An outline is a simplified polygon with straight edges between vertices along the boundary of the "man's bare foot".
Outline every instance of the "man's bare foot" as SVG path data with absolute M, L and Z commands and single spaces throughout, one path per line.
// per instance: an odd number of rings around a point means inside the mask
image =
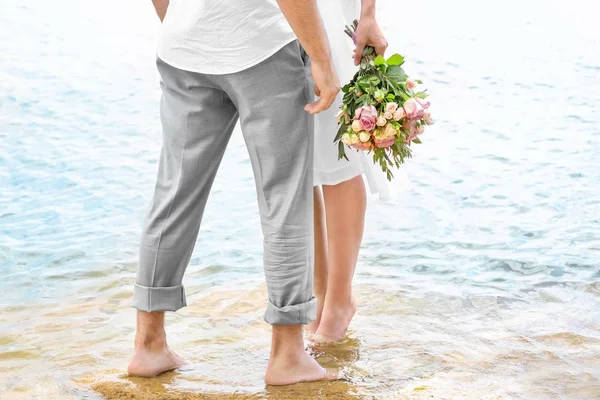
M 274 385 L 278 386 L 296 384 L 296 383 L 338 379 L 337 372 L 328 370 L 320 366 L 305 350 L 301 353 L 295 356 L 289 357 L 282 356 L 270 360 L 265 377 L 265 382 L 269 385 Z
M 332 374 L 320 366 L 305 350 L 301 325 L 274 325 L 272 333 L 272 340 L 271 353 L 265 377 L 265 382 L 269 385 L 289 385 L 302 382 L 337 379 L 337 374 Z
M 329 343 L 333 343 L 341 341 L 345 335 L 356 311 L 356 304 L 353 297 L 347 304 L 326 304 L 323 313 L 319 326 L 319 327 L 311 339 L 314 342 L 324 344 Z
M 159 346 L 136 346 L 134 355 L 128 367 L 128 373 L 130 376 L 143 377 L 154 377 L 162 373 L 176 369 L 187 364 L 184 360 L 172 351 L 165 345 Z
M 153 377 L 165 372 L 179 368 L 187 363 L 168 348 L 164 326 L 164 312 L 150 312 L 138 311 L 134 355 L 128 367 L 128 374 L 132 376 L 145 377 Z

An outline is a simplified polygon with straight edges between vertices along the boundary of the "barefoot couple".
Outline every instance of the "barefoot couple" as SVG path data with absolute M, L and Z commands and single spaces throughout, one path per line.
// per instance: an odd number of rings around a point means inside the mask
M 233 129 L 239 117 L 254 173 L 264 241 L 264 265 L 269 299 L 264 319 L 272 326 L 272 348 L 265 380 L 268 384 L 281 385 L 327 378 L 325 370 L 305 351 L 302 328 L 307 324 L 317 340 L 325 342 L 337 341 L 344 336 L 355 310 L 351 284 L 362 236 L 366 203 L 364 174 L 373 192 L 385 189 L 368 159 L 357 153 L 347 162 L 337 161 L 337 151 L 332 141 L 337 129 L 334 115 L 341 101 L 339 75 L 346 81 L 350 79 L 354 69 L 350 47 L 343 34 L 343 26 L 360 14 L 355 62 L 366 44 L 374 45 L 380 54 L 385 51 L 387 44 L 375 20 L 375 0 L 341 0 L 152 0 L 158 15 L 163 22 L 157 57 L 162 93 L 160 108 L 163 136 L 163 143 L 155 192 L 142 235 L 139 264 L 134 289 L 134 306 L 138 311 L 134 355 L 128 368 L 130 375 L 150 377 L 183 365 L 184 361 L 168 348 L 164 326 L 164 312 L 177 310 L 187 305 L 182 279 L 192 253 L 211 186 Z M 312 82 L 319 99 L 314 103 Z

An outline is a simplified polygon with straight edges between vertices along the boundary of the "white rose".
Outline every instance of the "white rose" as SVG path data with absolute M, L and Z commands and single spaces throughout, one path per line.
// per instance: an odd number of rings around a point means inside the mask
M 341 139 L 344 144 L 349 145 L 351 144 L 351 141 L 350 134 L 346 133 L 344 133 Z

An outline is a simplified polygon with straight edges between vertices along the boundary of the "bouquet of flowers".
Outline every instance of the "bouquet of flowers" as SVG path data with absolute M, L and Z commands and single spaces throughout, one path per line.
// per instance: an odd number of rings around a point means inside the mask
M 337 116 L 339 129 L 334 141 L 338 146 L 338 159 L 347 158 L 345 151 L 346 146 L 357 150 L 372 153 L 374 162 L 379 164 L 390 182 L 393 177 L 390 167 L 395 165 L 398 169 L 406 159 L 411 157 L 410 143 L 421 143 L 418 136 L 424 132 L 425 126 L 434 124 L 429 109 L 430 103 L 425 92 L 418 89 L 422 81 L 410 79 L 402 68 L 404 57 L 396 53 L 386 60 L 381 56 L 376 56 L 374 47 L 367 46 L 363 52 L 359 69 L 352 80 L 342 88 L 344 94 L 341 109 Z M 355 20 L 352 26 L 347 26 L 345 31 L 352 39 L 359 23 Z

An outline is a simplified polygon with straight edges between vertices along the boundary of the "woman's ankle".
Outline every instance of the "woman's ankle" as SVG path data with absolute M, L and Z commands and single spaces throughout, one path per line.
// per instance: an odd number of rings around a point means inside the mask
M 343 292 L 339 293 L 339 292 L 334 295 L 329 296 L 329 297 L 323 306 L 327 307 L 346 307 L 351 306 L 355 304 L 355 300 L 353 295 L 351 291 L 349 292 Z

